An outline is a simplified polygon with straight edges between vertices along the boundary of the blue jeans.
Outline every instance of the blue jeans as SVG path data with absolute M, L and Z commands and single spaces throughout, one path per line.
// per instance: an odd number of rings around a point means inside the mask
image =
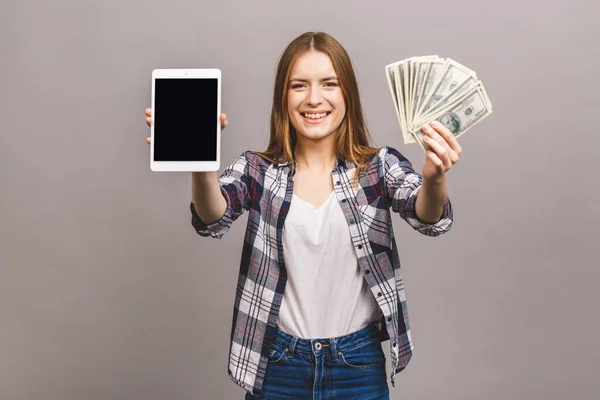
M 389 399 L 386 369 L 386 359 L 383 352 L 376 323 L 372 323 L 359 331 L 342 337 L 327 339 L 299 339 L 277 329 L 270 353 L 270 357 L 262 390 L 254 396 L 246 393 L 246 400 L 257 399 L 276 400 L 283 399 L 332 400 L 336 399 L 385 400 Z

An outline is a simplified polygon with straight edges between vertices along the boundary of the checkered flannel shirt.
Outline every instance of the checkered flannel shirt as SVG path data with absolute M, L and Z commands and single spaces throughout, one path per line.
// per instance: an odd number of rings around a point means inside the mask
M 260 392 L 267 367 L 269 350 L 274 334 L 287 277 L 283 253 L 282 234 L 287 213 L 292 200 L 293 188 L 291 164 L 274 164 L 249 151 L 242 154 L 224 170 L 219 179 L 220 188 L 227 202 L 226 212 L 219 221 L 208 225 L 202 222 L 191 203 L 192 224 L 198 234 L 205 237 L 222 238 L 229 230 L 233 222 L 245 212 L 249 212 L 243 247 L 235 300 L 229 355 L 228 374 L 233 381 L 250 393 Z M 412 356 L 413 346 L 406 305 L 406 300 L 400 262 L 393 231 L 390 211 L 397 213 L 413 228 L 424 235 L 437 236 L 450 230 L 453 219 L 450 199 L 446 201 L 441 219 L 433 225 L 419 221 L 415 213 L 415 201 L 422 182 L 422 176 L 413 170 L 411 163 L 393 147 L 383 147 L 371 160 L 355 187 L 350 182 L 356 167 L 354 163 L 340 159 L 332 172 L 335 194 L 346 218 L 360 268 L 383 313 L 383 318 L 379 321 L 382 334 L 381 341 L 389 340 L 392 366 L 391 381 L 394 387 L 394 375 L 404 369 Z

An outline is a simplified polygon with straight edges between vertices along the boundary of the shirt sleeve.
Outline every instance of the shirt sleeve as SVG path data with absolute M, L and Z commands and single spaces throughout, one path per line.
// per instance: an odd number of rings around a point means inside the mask
M 411 163 L 399 152 L 395 149 L 387 146 L 384 151 L 383 161 L 384 167 L 384 178 L 388 200 L 391 204 L 392 211 L 399 214 L 412 228 L 425 235 L 432 236 L 438 236 L 450 230 L 453 222 L 453 209 L 449 198 L 446 200 L 440 220 L 435 223 L 425 223 L 419 220 L 415 212 L 415 207 L 416 199 L 422 184 L 422 175 L 414 171 Z
M 200 236 L 221 239 L 229 230 L 233 222 L 247 210 L 249 209 L 250 205 L 248 170 L 248 161 L 244 152 L 230 165 L 225 169 L 218 179 L 220 188 L 223 195 L 227 202 L 227 207 L 223 216 L 216 222 L 209 224 L 205 224 L 198 215 L 195 209 L 193 202 L 190 203 L 190 210 L 192 215 L 191 224 Z

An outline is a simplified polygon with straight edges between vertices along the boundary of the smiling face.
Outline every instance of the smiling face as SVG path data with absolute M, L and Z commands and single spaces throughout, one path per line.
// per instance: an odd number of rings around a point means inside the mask
M 326 54 L 316 51 L 309 51 L 298 58 L 291 71 L 287 95 L 288 112 L 290 120 L 297 133 L 299 141 L 306 139 L 311 140 L 321 140 L 331 137 L 343 120 L 346 112 L 346 108 L 343 94 L 330 58 Z

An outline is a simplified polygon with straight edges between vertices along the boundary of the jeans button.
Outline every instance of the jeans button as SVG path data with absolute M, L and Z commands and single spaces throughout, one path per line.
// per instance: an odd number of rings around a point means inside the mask
M 315 349 L 317 350 L 321 350 L 322 346 L 321 343 L 317 342 L 315 345 Z

